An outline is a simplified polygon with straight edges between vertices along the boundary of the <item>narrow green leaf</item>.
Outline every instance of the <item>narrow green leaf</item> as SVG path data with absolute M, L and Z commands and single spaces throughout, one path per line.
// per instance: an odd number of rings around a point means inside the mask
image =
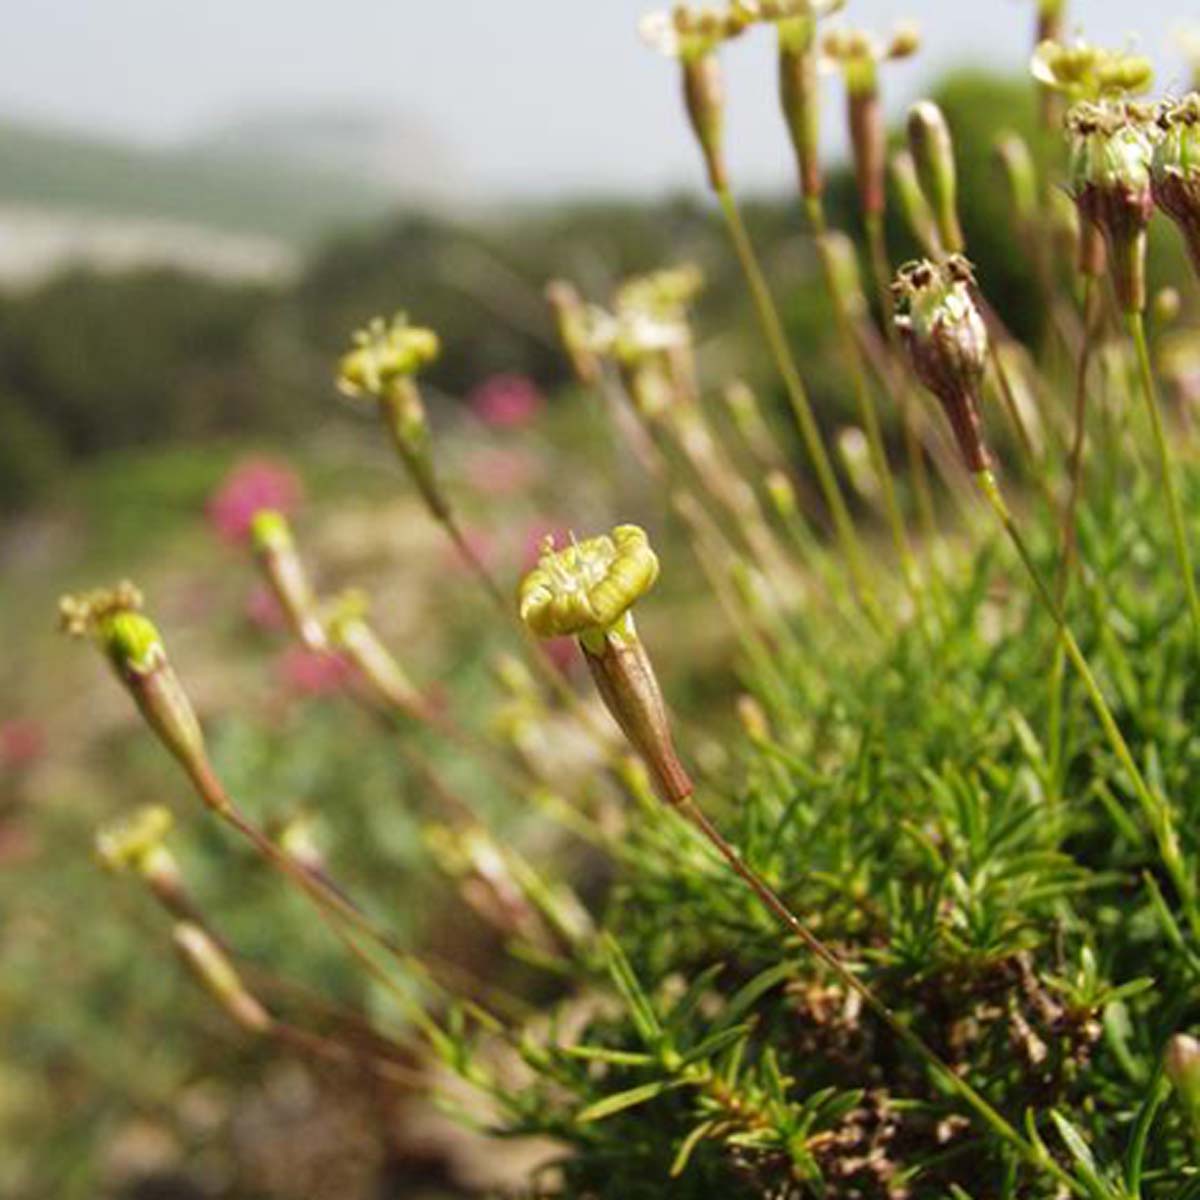
M 610 1095 L 588 1106 L 578 1113 L 576 1119 L 577 1123 L 582 1124 L 601 1120 L 650 1101 L 670 1090 L 683 1086 L 683 1081 L 673 1080 L 658 1080 Z

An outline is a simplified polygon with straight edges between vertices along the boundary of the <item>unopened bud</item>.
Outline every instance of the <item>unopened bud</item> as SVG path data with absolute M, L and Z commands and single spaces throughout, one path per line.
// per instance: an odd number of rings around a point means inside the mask
M 1036 214 L 1038 197 L 1036 168 L 1028 144 L 1023 137 L 1012 131 L 1006 131 L 998 136 L 994 144 L 994 154 L 1007 190 L 1015 221 L 1020 228 L 1027 227 Z
M 750 741 L 756 746 L 771 742 L 771 731 L 768 717 L 761 703 L 754 697 L 748 694 L 741 694 L 737 700 L 737 713 L 743 729 Z
M 106 870 L 116 873 L 131 871 L 143 879 L 159 903 L 176 917 L 189 917 L 195 912 L 177 862 L 164 840 L 173 823 L 169 810 L 159 805 L 142 807 L 132 814 L 107 825 L 97 832 L 95 840 L 96 858 Z
M 1143 311 L 1146 303 L 1145 259 L 1147 226 L 1153 209 L 1150 168 L 1152 148 L 1146 116 L 1131 105 L 1118 109 L 1082 103 L 1068 113 L 1068 128 L 1071 134 L 1070 187 L 1084 227 L 1090 222 L 1103 232 L 1110 258 L 1110 272 L 1121 308 L 1126 313 Z
M 1170 325 L 1177 321 L 1182 311 L 1182 299 L 1179 292 L 1176 288 L 1167 286 L 1159 289 L 1153 299 L 1152 309 L 1154 318 L 1158 325 Z
M 327 623 L 331 643 L 356 669 L 381 702 L 415 719 L 424 719 L 429 715 L 426 702 L 401 665 L 383 643 L 367 620 L 369 601 L 364 593 L 354 590 L 340 596 Z
M 869 312 L 869 306 L 863 289 L 857 250 L 852 239 L 840 231 L 830 231 L 821 238 L 822 252 L 825 256 L 830 284 L 847 317 L 853 322 L 866 318 Z
M 881 215 L 885 207 L 886 137 L 882 105 L 878 91 L 850 92 L 848 113 L 855 175 L 861 209 L 865 216 L 874 217 Z
M 93 636 L 144 718 L 166 748 L 185 767 L 210 805 L 220 808 L 228 803 L 212 781 L 202 730 L 194 710 L 168 658 L 157 628 L 140 611 L 142 596 L 134 586 L 125 582 L 116 588 L 62 598 L 59 606 L 61 627 L 72 636 Z
M 798 502 L 794 485 L 784 472 L 776 469 L 769 472 L 765 480 L 765 488 L 772 505 L 779 516 L 786 520 L 795 516 L 798 510 Z
M 318 652 L 327 650 L 327 639 L 317 611 L 316 598 L 298 554 L 287 518 L 279 510 L 262 509 L 254 514 L 251 523 L 251 544 L 262 571 L 292 631 L 308 649 Z
M 175 926 L 173 940 L 183 962 L 201 985 L 238 1025 L 249 1032 L 259 1034 L 268 1032 L 273 1024 L 272 1019 L 260 1003 L 245 987 L 236 970 L 222 949 L 204 929 L 192 922 L 180 922 Z
M 890 161 L 890 175 L 900 208 L 910 231 L 923 250 L 932 255 L 939 255 L 942 251 L 936 223 L 928 201 L 921 187 L 912 155 L 906 150 L 895 152 Z
M 988 339 L 985 325 L 972 296 L 973 274 L 969 263 L 960 256 L 953 256 L 940 265 L 925 260 L 902 267 L 893 288 L 896 309 L 895 324 L 901 335 L 918 378 L 939 399 L 952 427 L 966 466 L 973 475 L 988 471 L 991 462 L 984 442 L 979 411 L 979 394 L 987 363 Z
M 1158 124 L 1161 134 L 1154 148 L 1151 167 L 1151 181 L 1154 200 L 1176 225 L 1183 236 L 1195 271 L 1200 274 L 1200 94 L 1193 92 L 1181 101 L 1163 105 L 1158 114 Z
M 878 499 L 880 492 L 880 482 L 876 473 L 867 437 L 860 428 L 853 426 L 839 430 L 835 442 L 839 457 L 850 481 L 860 496 L 869 501 Z
M 600 364 L 592 346 L 589 334 L 590 325 L 587 308 L 575 287 L 567 281 L 555 280 L 546 285 L 545 294 L 555 318 L 559 337 L 577 378 L 584 386 L 594 386 L 600 378 Z
M 723 150 L 725 93 L 721 64 L 715 54 L 707 54 L 697 59 L 683 62 L 682 67 L 684 99 L 688 117 L 704 158 L 709 184 L 713 191 L 722 192 L 728 188 L 728 175 Z
M 793 21 L 785 36 L 784 26 L 779 30 L 778 73 L 780 101 L 795 155 L 802 195 L 810 199 L 819 197 L 823 191 L 823 175 L 821 167 L 819 143 L 820 125 L 820 95 L 819 62 L 812 43 L 815 24 L 811 18 L 802 20 L 798 29 Z
M 1175 1090 L 1192 1130 L 1193 1137 L 1200 1140 L 1200 1041 L 1190 1035 L 1176 1034 L 1168 1042 L 1164 1059 L 1164 1069 Z
M 907 121 L 908 142 L 922 189 L 929 203 L 936 222 L 942 247 L 947 253 L 960 253 L 965 246 L 957 209 L 957 176 L 952 138 L 942 110 L 931 101 L 921 101 L 910 108 Z

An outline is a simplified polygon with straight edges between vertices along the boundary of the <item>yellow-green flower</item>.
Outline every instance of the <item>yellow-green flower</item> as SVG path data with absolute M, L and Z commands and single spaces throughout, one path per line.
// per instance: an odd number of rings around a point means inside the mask
M 381 318 L 374 318 L 366 328 L 355 333 L 353 337 L 354 348 L 340 360 L 337 380 L 339 388 L 346 394 L 379 396 L 394 380 L 413 376 L 437 358 L 440 352 L 440 342 L 436 333 L 429 329 L 410 325 L 405 314 L 398 314 L 390 323 Z
M 163 840 L 172 827 L 173 819 L 169 810 L 162 805 L 147 805 L 103 828 L 96 834 L 95 847 L 97 858 L 109 870 L 116 872 L 128 869 L 139 869 L 149 856 L 159 849 Z
M 1146 57 L 1121 51 L 1111 51 L 1080 40 L 1067 44 L 1045 39 L 1037 47 L 1031 61 L 1031 73 L 1039 83 L 1074 100 L 1094 100 L 1140 95 L 1148 90 L 1153 80 L 1153 66 Z
M 607 633 L 620 623 L 634 603 L 656 583 L 660 565 L 643 529 L 633 525 L 616 526 L 611 535 L 602 535 L 555 550 L 552 539 L 548 539 L 537 566 L 524 578 L 519 590 L 520 619 L 539 637 L 578 636 Z
M 686 62 L 694 62 L 710 54 L 723 42 L 740 35 L 752 21 L 742 5 L 727 9 L 712 7 L 696 7 L 678 4 L 669 11 L 653 12 L 642 17 L 638 26 L 639 34 L 647 45 L 665 55 Z

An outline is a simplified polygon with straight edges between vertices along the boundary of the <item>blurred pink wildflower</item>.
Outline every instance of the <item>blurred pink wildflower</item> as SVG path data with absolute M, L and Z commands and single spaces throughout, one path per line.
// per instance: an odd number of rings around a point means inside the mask
M 470 455 L 465 465 L 466 475 L 473 489 L 482 494 L 493 496 L 506 496 L 526 490 L 534 481 L 538 474 L 538 462 L 534 456 L 520 449 L 488 447 L 477 450 Z
M 262 457 L 244 459 L 234 466 L 208 501 L 207 514 L 209 522 L 223 539 L 234 543 L 247 540 L 252 519 L 259 510 L 272 509 L 288 515 L 297 507 L 302 497 L 302 488 L 296 473 L 286 464 Z
M 538 415 L 543 403 L 543 398 L 536 384 L 526 376 L 512 373 L 495 375 L 484 381 L 471 392 L 469 402 L 476 416 L 484 423 L 495 428 L 517 428 L 528 424 Z
M 36 721 L 26 718 L 16 718 L 0 724 L 0 766 L 14 770 L 32 765 L 45 754 L 46 739 L 43 727 Z
M 249 623 L 265 632 L 277 632 L 286 628 L 285 615 L 274 593 L 264 584 L 258 584 L 247 595 L 244 606 L 244 614 Z
M 311 698 L 329 695 L 342 689 L 351 677 L 352 672 L 349 664 L 340 656 L 291 645 L 280 657 L 278 665 L 279 676 L 288 690 L 298 697 Z

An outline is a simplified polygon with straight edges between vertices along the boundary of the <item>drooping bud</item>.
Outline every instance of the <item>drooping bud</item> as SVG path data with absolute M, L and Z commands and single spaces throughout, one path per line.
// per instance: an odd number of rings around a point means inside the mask
M 238 1025 L 250 1033 L 263 1034 L 272 1028 L 273 1020 L 258 1000 L 248 991 L 227 955 L 209 934 L 196 923 L 184 921 L 175 926 L 173 940 L 182 961 L 201 985 Z
M 1110 273 L 1123 312 L 1142 312 L 1146 303 L 1145 259 L 1147 226 L 1153 211 L 1150 168 L 1152 149 L 1148 113 L 1129 104 L 1119 107 L 1079 104 L 1068 113 L 1067 124 L 1071 137 L 1070 186 L 1084 229 L 1091 225 L 1101 229 L 1109 253 Z
M 321 652 L 327 649 L 327 639 L 317 611 L 316 598 L 298 554 L 287 518 L 279 510 L 262 509 L 253 515 L 250 528 L 252 548 L 270 588 L 295 636 L 310 650 Z
M 614 529 L 610 536 L 599 536 L 557 551 L 549 538 L 537 565 L 523 580 L 519 590 L 519 611 L 522 621 L 539 637 L 576 636 L 602 700 L 630 743 L 646 762 L 662 799 L 676 805 L 692 794 L 693 786 L 676 753 L 663 697 L 650 659 L 635 629 L 631 608 L 655 584 L 660 566 L 643 530 L 627 524 Z
M 1176 1034 L 1168 1042 L 1164 1058 L 1164 1069 L 1175 1090 L 1192 1130 L 1193 1137 L 1200 1141 L 1200 1041 L 1190 1035 Z
M 384 704 L 418 720 L 427 719 L 430 715 L 427 702 L 394 656 L 383 643 L 367 620 L 369 601 L 364 592 L 352 590 L 339 597 L 327 622 L 330 642 L 357 670 L 379 700 Z
M 906 150 L 899 150 L 890 159 L 890 176 L 900 208 L 910 232 L 924 251 L 932 256 L 941 256 L 941 247 L 937 227 L 932 211 L 921 187 L 912 155 Z
M 988 471 L 991 462 L 983 437 L 979 409 L 980 387 L 986 370 L 988 343 L 986 326 L 972 296 L 973 274 L 970 264 L 960 256 L 952 256 L 941 265 L 926 260 L 902 266 L 893 289 L 895 300 L 895 321 L 919 380 L 938 398 L 950 422 L 966 466 L 973 475 Z
M 203 733 L 193 707 L 169 661 L 158 629 L 141 613 L 142 595 L 134 585 L 125 582 L 112 589 L 102 589 L 78 596 L 64 596 L 59 603 L 60 627 L 71 636 L 93 636 L 145 719 L 165 747 L 183 765 L 210 806 L 222 809 L 229 803 L 214 779 L 208 762 Z
M 600 378 L 600 366 L 589 335 L 590 324 L 587 309 L 576 288 L 570 282 L 555 280 L 546 285 L 545 294 L 555 318 L 559 337 L 577 378 L 586 387 L 594 386 Z
M 908 143 L 922 191 L 928 201 L 938 228 L 942 248 L 948 253 L 962 253 L 964 241 L 958 214 L 956 165 L 952 138 L 942 110 L 931 101 L 921 101 L 910 108 L 907 121 Z
M 415 378 L 421 369 L 436 359 L 440 351 L 439 338 L 430 330 L 409 325 L 405 314 L 399 314 L 390 324 L 378 317 L 353 337 L 354 348 L 341 359 L 338 374 L 338 387 L 349 396 L 367 395 L 376 399 L 398 454 L 430 510 L 439 520 L 448 516 L 448 510 L 437 483 L 432 457 L 432 437 L 426 413 Z
M 1035 216 L 1038 202 L 1037 175 L 1035 164 L 1027 142 L 1016 132 L 1006 131 L 998 135 L 994 144 L 994 155 L 1006 187 L 1014 218 L 1018 228 L 1026 228 Z
M 1154 148 L 1151 166 L 1151 183 L 1153 198 L 1157 204 L 1177 226 L 1183 236 L 1195 271 L 1200 275 L 1200 93 L 1193 92 L 1179 102 L 1164 104 L 1159 110 L 1157 123 L 1161 133 Z

